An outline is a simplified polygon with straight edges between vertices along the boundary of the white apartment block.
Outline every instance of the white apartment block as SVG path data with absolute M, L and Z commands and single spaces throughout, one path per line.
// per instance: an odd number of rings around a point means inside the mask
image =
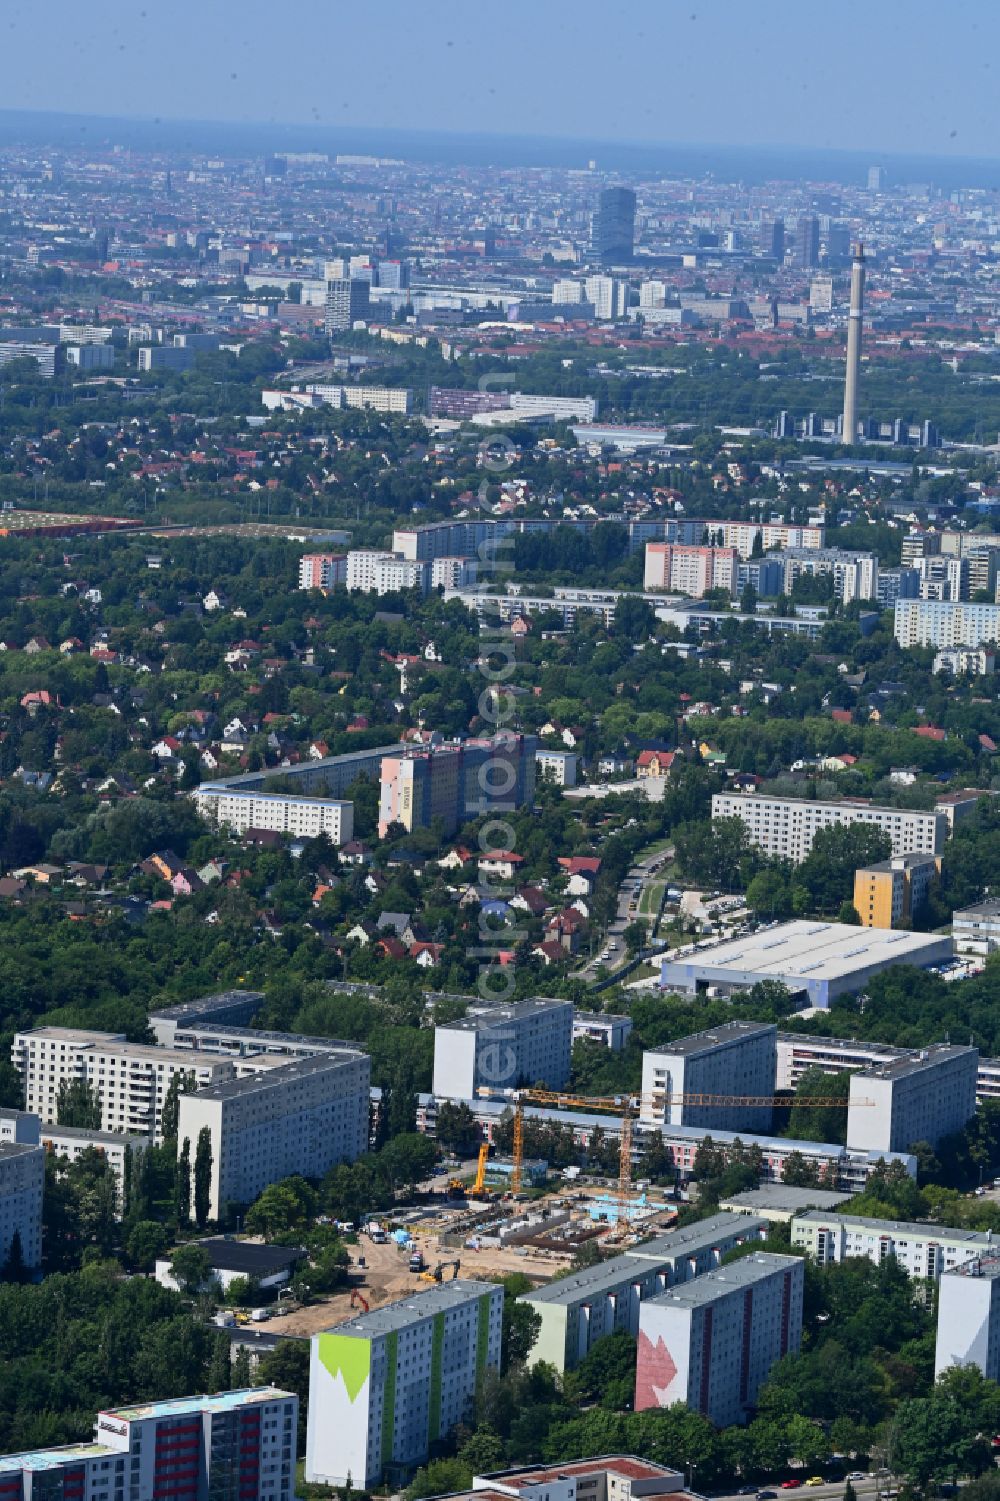
M 340 409 L 369 409 L 384 413 L 408 414 L 412 405 L 412 391 L 405 388 L 393 388 L 376 385 L 347 385 L 307 384 L 304 389 L 310 395 L 318 396 L 325 405 Z
M 595 311 L 595 318 L 599 320 L 615 320 L 627 317 L 629 298 L 629 285 L 627 281 L 603 275 L 586 277 L 584 284 L 587 301 L 593 304 Z
M 353 550 L 348 553 L 347 570 L 347 589 L 380 595 L 415 588 L 426 594 L 430 584 L 430 568 L 427 562 L 410 560 L 391 552 L 372 550 Z
M 335 846 L 347 843 L 353 838 L 353 802 L 336 799 L 246 790 L 223 784 L 204 783 L 191 794 L 198 812 L 216 825 L 227 827 L 238 835 L 254 829 L 283 833 L 298 839 L 313 839 L 324 833 Z
M 775 1088 L 777 1043 L 777 1027 L 767 1024 L 734 1020 L 714 1029 L 679 1039 L 661 1049 L 643 1052 L 640 1120 L 652 1124 L 769 1132 L 772 1119 L 772 1107 L 741 1103 L 737 1097 L 772 1096 Z M 732 1099 L 732 1104 L 687 1102 L 673 1097 L 681 1096 L 716 1095 Z
M 545 998 L 534 998 L 507 1005 L 484 1005 L 474 1008 L 463 1018 L 435 1028 L 433 1092 L 439 1099 L 472 1100 L 480 1089 L 501 1091 L 540 1083 L 553 1090 L 563 1089 L 569 1081 L 573 1023 L 572 1002 Z
M 823 549 L 825 541 L 825 528 L 820 525 L 793 525 L 777 522 L 763 523 L 710 519 L 705 521 L 693 520 L 684 523 L 685 529 L 697 529 L 708 545 L 736 548 L 741 561 L 747 561 L 752 556 L 755 544 L 759 542 L 764 551 L 775 549 Z
M 944 648 L 936 653 L 931 670 L 936 674 L 947 672 L 956 677 L 967 673 L 976 676 L 992 675 L 996 669 L 996 653 L 980 647 Z
M 949 1271 L 940 1281 L 935 1353 L 935 1380 L 952 1366 L 976 1365 L 988 1380 L 1000 1381 L 1000 1257 L 993 1254 L 978 1256 Z
M 327 590 L 347 583 L 347 554 L 308 554 L 300 558 L 298 587 L 301 591 L 315 588 Z
M 760 1242 L 767 1232 L 767 1222 L 759 1216 L 717 1213 L 697 1223 L 659 1235 L 605 1261 L 557 1279 L 520 1296 L 519 1301 L 527 1304 L 542 1321 L 528 1363 L 547 1362 L 561 1373 L 577 1366 L 601 1339 L 621 1331 L 639 1334 L 641 1305 L 675 1286 L 719 1268 L 724 1255 L 741 1245 Z
M 742 819 L 747 825 L 752 842 L 766 853 L 799 864 L 809 855 L 815 834 L 820 829 L 839 824 L 867 823 L 884 830 L 892 839 L 891 855 L 917 853 L 940 854 L 947 837 L 947 821 L 942 813 L 879 806 L 859 801 L 826 802 L 749 793 L 718 793 L 712 797 L 712 818 L 734 817 Z
M 635 1411 L 664 1408 L 681 1401 L 720 1428 L 747 1422 L 758 1392 L 776 1361 L 800 1348 L 805 1268 L 801 1259 L 760 1251 L 679 1286 L 641 1305 L 637 1354 Z
M 42 1207 L 45 1171 L 45 1150 L 40 1146 L 3 1140 L 0 1144 L 0 1270 L 7 1260 L 15 1234 L 19 1237 L 23 1266 L 36 1269 L 41 1264 L 42 1246 Z
M 131 1155 L 133 1169 L 138 1170 L 140 1156 L 149 1145 L 149 1136 L 131 1135 L 49 1124 L 40 1128 L 40 1141 L 47 1152 L 73 1163 L 89 1151 L 94 1151 L 106 1160 L 114 1177 L 119 1208 L 124 1208 L 124 1193 L 127 1156 Z
M 584 283 L 580 280 L 572 278 L 561 278 L 554 281 L 552 289 L 552 301 L 556 304 L 582 303 L 585 299 L 585 292 Z
M 979 1055 L 975 1047 L 940 1044 L 896 1059 L 883 1061 L 851 1076 L 848 1115 L 847 1138 L 849 1145 L 871 1151 L 909 1151 L 915 1142 L 928 1142 L 934 1147 L 945 1137 L 962 1129 L 975 1112 Z
M 436 557 L 431 564 L 431 588 L 455 589 L 472 587 L 476 583 L 478 575 L 478 564 L 475 559 L 459 556 L 453 557 Z
M 598 402 L 596 397 L 566 397 L 517 392 L 511 393 L 509 410 L 513 416 L 527 418 L 551 416 L 558 420 L 568 420 L 584 422 L 594 422 L 598 414 Z
M 56 1123 L 60 1084 L 84 1079 L 96 1094 L 102 1106 L 102 1131 L 159 1138 L 163 1100 L 174 1076 L 191 1077 L 199 1088 L 233 1076 L 233 1062 L 192 1050 L 180 1051 L 127 1042 L 124 1035 L 57 1027 L 43 1027 L 32 1031 L 16 1033 L 12 1045 L 12 1061 L 20 1074 L 25 1092 L 25 1110 L 38 1115 L 43 1123 Z
M 462 1279 L 450 1280 L 312 1337 L 305 1475 L 309 1483 L 372 1489 L 384 1480 L 398 1488 L 427 1457 L 431 1446 L 468 1418 L 477 1386 L 486 1369 L 500 1369 L 503 1292 L 499 1285 Z
M 894 1222 L 818 1210 L 811 1210 L 794 1217 L 791 1223 L 791 1246 L 804 1249 L 820 1266 L 837 1263 L 851 1257 L 866 1259 L 879 1265 L 890 1257 L 895 1259 L 911 1278 L 938 1280 L 942 1275 L 976 1256 L 1000 1249 L 991 1232 L 951 1228 L 923 1223 Z
M 244 1060 L 245 1076 L 221 1080 L 180 1099 L 178 1139 L 181 1146 L 187 1140 L 193 1164 L 201 1130 L 208 1128 L 212 1147 L 210 1217 L 217 1220 L 227 1214 L 230 1205 L 248 1205 L 269 1185 L 296 1174 L 316 1178 L 338 1163 L 352 1161 L 368 1149 L 370 1064 L 367 1054 L 343 1046 L 296 1059 L 258 1055 Z
M 790 594 L 797 578 L 803 576 L 832 576 L 834 596 L 844 604 L 856 600 L 869 600 L 876 597 L 878 578 L 878 557 L 873 553 L 814 547 L 802 548 L 788 546 L 782 552 L 780 560 L 784 565 L 784 592 Z
M 897 644 L 904 648 L 920 646 L 941 649 L 957 647 L 973 647 L 1000 641 L 1000 604 L 904 599 L 895 603 L 894 633 Z
M 804 1073 L 813 1068 L 827 1074 L 858 1070 L 889 1063 L 901 1058 L 918 1057 L 917 1049 L 902 1049 L 871 1041 L 779 1032 L 777 1042 L 777 1086 L 778 1091 L 795 1089 Z M 977 1105 L 988 1099 L 1000 1099 L 1000 1059 L 979 1056 L 977 1072 Z M 956 912 L 953 927 L 958 949 L 962 950 L 958 929 L 958 919 L 963 915 Z
M 576 785 L 579 756 L 572 752 L 541 748 L 535 751 L 536 772 L 539 779 L 562 787 L 571 787 Z

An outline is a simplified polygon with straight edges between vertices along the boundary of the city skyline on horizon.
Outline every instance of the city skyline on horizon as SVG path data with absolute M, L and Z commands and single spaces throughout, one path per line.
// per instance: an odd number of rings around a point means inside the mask
M 340 59 L 362 56 L 372 40 L 365 17 L 315 8 L 306 14 L 310 49 L 293 48 L 283 69 L 282 47 L 256 44 L 274 20 L 259 0 L 241 6 L 238 29 L 230 6 L 209 9 L 181 0 L 167 13 L 144 8 L 122 19 L 110 0 L 93 0 L 81 29 L 80 10 L 56 0 L 44 19 L 26 6 L 14 11 L 4 40 L 10 66 L 6 110 L 184 123 L 466 134 L 573 142 L 597 138 L 620 147 L 824 151 L 997 160 L 989 59 L 1000 51 L 1000 14 L 980 0 L 969 0 L 943 31 L 931 0 L 900 6 L 895 69 L 886 71 L 880 50 L 857 45 L 870 31 L 870 12 L 857 0 L 845 0 L 821 49 L 799 56 L 792 44 L 775 47 L 774 38 L 794 37 L 801 13 L 791 0 L 771 0 L 763 15 L 724 0 L 666 14 L 649 0 L 636 0 L 615 17 L 591 0 L 557 1 L 540 13 L 522 0 L 509 0 L 504 32 L 517 47 L 516 65 L 478 13 L 456 15 L 436 0 L 423 9 L 419 28 L 408 28 L 406 58 L 392 44 L 392 21 L 410 22 L 400 0 L 386 0 L 383 59 L 378 70 L 339 67 Z M 607 46 L 594 46 L 600 23 L 608 30 Z M 648 57 L 663 59 L 663 73 L 650 70 Z M 45 56 L 45 77 L 38 79 L 38 56 Z M 933 34 L 934 48 L 916 45 Z M 106 110 L 93 110 L 98 94 Z

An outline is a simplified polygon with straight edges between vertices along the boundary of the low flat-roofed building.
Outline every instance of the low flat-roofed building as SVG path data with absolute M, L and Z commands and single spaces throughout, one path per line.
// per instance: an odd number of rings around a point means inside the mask
M 619 1331 L 638 1332 L 641 1303 L 677 1284 L 719 1266 L 724 1255 L 738 1245 L 763 1239 L 767 1226 L 761 1218 L 716 1214 L 691 1226 L 667 1232 L 609 1260 L 544 1285 L 519 1298 L 541 1317 L 541 1328 L 528 1360 L 532 1364 L 545 1360 L 561 1372 L 576 1366 L 600 1339 Z
M 953 956 L 951 937 L 905 931 L 865 929 L 846 924 L 796 920 L 705 948 L 692 955 L 661 961 L 662 988 L 694 993 L 715 989 L 722 993 L 749 988 L 762 979 L 783 982 L 792 992 L 805 992 L 811 1005 L 825 1010 L 837 996 L 860 992 L 872 975 L 897 964 L 927 968 Z
M 219 1236 L 200 1240 L 194 1243 L 207 1255 L 210 1266 L 210 1278 L 218 1282 L 224 1292 L 232 1281 L 242 1279 L 251 1281 L 264 1290 L 270 1291 L 289 1282 L 297 1265 L 308 1256 L 302 1247 L 260 1243 Z M 163 1286 L 177 1291 L 178 1285 L 173 1275 L 170 1256 L 158 1258 L 155 1264 L 155 1279 Z
M 474 1476 L 470 1491 L 450 1493 L 449 1501 L 524 1501 L 540 1501 L 543 1496 L 552 1501 L 630 1501 L 670 1495 L 676 1501 L 687 1501 L 683 1475 L 678 1471 L 632 1455 L 614 1454 L 571 1461 L 552 1466 L 525 1466 Z
M 831 1212 L 849 1201 L 852 1196 L 849 1192 L 813 1187 L 802 1187 L 780 1183 L 771 1183 L 731 1196 L 720 1203 L 720 1210 L 731 1213 L 757 1216 L 771 1223 L 790 1224 L 796 1217 L 812 1209 Z
M 834 1212 L 818 1208 L 804 1211 L 791 1221 L 791 1247 L 804 1249 L 820 1266 L 836 1263 L 852 1257 L 868 1259 L 878 1265 L 892 1255 L 912 1278 L 937 1280 L 946 1272 L 976 1256 L 989 1253 L 992 1248 L 1000 1250 L 1000 1242 L 991 1232 L 946 1227 L 935 1223 L 900 1222 Z

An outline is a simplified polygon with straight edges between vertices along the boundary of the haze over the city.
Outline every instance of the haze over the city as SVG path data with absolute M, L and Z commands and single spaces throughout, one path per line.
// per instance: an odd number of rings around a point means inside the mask
M 97 0 L 84 8 L 64 0 L 40 6 L 18 0 L 4 8 L 5 109 L 202 120 L 287 123 L 592 139 L 614 142 L 764 145 L 974 157 L 995 154 L 1000 10 L 986 0 L 967 0 L 944 11 L 934 0 L 914 0 L 904 8 L 872 7 L 856 0 L 822 11 L 787 0 L 749 6 L 734 0 L 638 0 L 610 7 L 595 0 L 550 0 L 544 6 L 513 0 L 500 11 L 430 0 L 417 10 L 396 0 L 370 10 L 307 1 L 285 15 L 259 0 L 239 6 L 179 0 L 168 6 L 128 6 Z

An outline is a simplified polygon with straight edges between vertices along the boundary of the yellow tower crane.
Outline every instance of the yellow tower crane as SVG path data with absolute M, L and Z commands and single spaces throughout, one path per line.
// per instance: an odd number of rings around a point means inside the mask
M 520 1089 L 515 1096 L 514 1103 L 511 1190 L 516 1195 L 522 1187 L 524 1148 L 524 1105 L 528 1103 L 557 1108 L 607 1112 L 620 1116 L 619 1177 L 617 1195 L 619 1227 L 627 1227 L 628 1204 L 631 1192 L 633 1124 L 644 1103 L 652 1104 L 659 1114 L 672 1105 L 712 1107 L 780 1108 L 871 1106 L 875 1101 L 833 1096 L 792 1097 L 781 1095 L 732 1095 L 713 1093 L 657 1093 L 654 1097 L 636 1096 L 593 1097 L 535 1089 Z

